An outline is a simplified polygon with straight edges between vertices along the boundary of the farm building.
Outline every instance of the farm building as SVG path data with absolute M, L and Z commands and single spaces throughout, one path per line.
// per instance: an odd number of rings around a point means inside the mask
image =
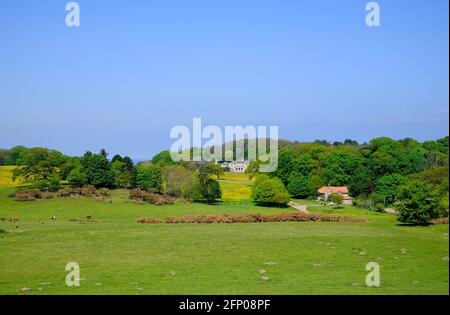
M 352 204 L 352 199 L 349 195 L 348 187 L 346 186 L 323 186 L 317 191 L 318 193 L 318 198 L 322 200 L 327 200 L 329 195 L 334 193 L 342 195 L 343 199 L 343 204 Z

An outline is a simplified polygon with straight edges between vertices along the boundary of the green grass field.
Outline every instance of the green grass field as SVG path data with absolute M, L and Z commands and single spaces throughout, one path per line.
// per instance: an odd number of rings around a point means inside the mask
M 291 208 L 267 208 L 254 206 L 249 199 L 251 184 L 245 176 L 227 175 L 220 181 L 224 194 L 224 203 L 217 205 L 179 203 L 172 205 L 159 206 L 134 204 L 127 199 L 127 191 L 113 191 L 109 200 L 101 201 L 90 198 L 60 198 L 23 203 L 14 201 L 9 195 L 17 188 L 7 178 L 10 170 L 0 166 L 0 217 L 7 219 L 0 222 L 0 294 L 449 294 L 448 225 L 417 227 L 400 226 L 394 215 L 369 212 L 348 206 L 338 209 L 316 205 L 311 200 L 310 212 L 358 216 L 368 219 L 365 223 L 292 222 L 287 223 L 219 224 L 196 225 L 192 224 L 137 224 L 136 220 L 142 216 L 164 217 L 191 214 L 209 214 L 224 213 L 237 214 L 297 211 Z M 381 265 L 381 287 L 369 287 L 365 286 L 366 264 L 373 261 Z M 81 287 L 65 286 L 66 264 L 73 261 L 81 265 Z M 17 222 L 8 221 L 11 217 L 17 217 Z M 50 219 L 56 215 L 56 222 Z
M 227 173 L 221 177 L 220 183 L 223 193 L 222 199 L 225 201 L 230 200 L 236 201 L 245 200 L 249 200 L 251 192 L 251 186 L 252 182 L 249 179 L 247 175 L 239 173 Z

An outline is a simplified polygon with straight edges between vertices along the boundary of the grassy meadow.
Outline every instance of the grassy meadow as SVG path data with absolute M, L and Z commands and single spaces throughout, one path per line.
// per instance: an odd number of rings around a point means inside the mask
M 29 202 L 16 202 L 9 196 L 18 188 L 10 179 L 11 167 L 0 167 L 0 217 L 5 218 L 0 224 L 0 294 L 449 294 L 448 225 L 417 226 L 413 227 L 399 225 L 394 215 L 365 211 L 349 206 L 338 209 L 320 205 L 313 201 L 296 200 L 307 205 L 310 212 L 364 217 L 367 221 L 363 223 L 298 222 L 236 224 L 137 224 L 137 218 L 144 216 L 163 217 L 193 214 L 227 214 L 276 213 L 298 210 L 291 208 L 256 207 L 250 200 L 251 183 L 245 175 L 226 174 L 220 181 L 223 192 L 223 203 L 216 205 L 195 204 L 177 202 L 173 205 L 156 206 L 148 204 L 140 205 L 130 201 L 126 190 L 111 191 L 109 199 L 103 200 L 87 197 L 59 198 Z M 366 264 L 373 261 L 381 265 L 381 287 L 369 287 L 365 286 Z M 81 287 L 69 287 L 65 286 L 66 264 L 73 261 L 81 266 Z
M 14 181 L 12 180 L 11 171 L 16 167 L 12 166 L 0 166 L 0 188 L 18 187 L 21 184 L 17 181 Z

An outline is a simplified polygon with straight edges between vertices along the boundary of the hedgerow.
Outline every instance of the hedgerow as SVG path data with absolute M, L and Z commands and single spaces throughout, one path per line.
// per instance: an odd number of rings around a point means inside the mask
M 285 213 L 265 215 L 258 214 L 240 215 L 218 214 L 220 215 L 190 215 L 177 217 L 171 216 L 162 220 L 154 217 L 143 217 L 138 219 L 138 223 L 156 224 L 157 223 L 173 224 L 186 223 L 206 224 L 217 223 L 251 223 L 274 222 L 305 222 L 309 221 L 334 222 L 365 222 L 365 219 L 346 216 L 323 215 L 297 212 L 298 213 Z

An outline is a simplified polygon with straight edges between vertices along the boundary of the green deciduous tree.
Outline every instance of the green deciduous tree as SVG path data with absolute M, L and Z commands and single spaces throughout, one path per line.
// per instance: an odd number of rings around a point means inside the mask
M 174 164 L 175 163 L 172 159 L 169 151 L 163 151 L 159 153 L 152 158 L 151 162 L 156 165 L 157 164 L 161 167 L 168 165 Z
M 310 177 L 305 176 L 300 174 L 292 174 L 289 180 L 289 183 L 287 187 L 288 191 L 292 197 L 297 198 L 306 198 L 314 195 L 315 193 L 315 189 L 311 186 Z
M 119 155 L 115 155 L 111 161 L 111 169 L 114 174 L 115 182 L 115 187 L 120 188 L 131 188 L 136 186 L 136 169 L 131 159 L 127 155 L 123 158 Z
M 432 185 L 426 183 L 420 180 L 413 179 L 411 180 L 407 180 L 404 184 L 400 186 L 396 199 L 395 207 L 398 213 L 398 218 L 400 222 L 411 224 L 426 224 L 433 218 L 437 217 L 442 210 L 442 205 L 433 188 Z
M 165 192 L 170 195 L 177 198 L 192 199 L 193 188 L 195 176 L 194 172 L 190 171 L 183 166 L 175 165 L 169 165 L 162 168 L 162 173 L 164 181 Z
M 352 176 L 348 186 L 351 195 L 356 196 L 364 194 L 365 195 L 372 193 L 374 189 L 375 183 L 375 177 L 371 170 L 367 168 L 363 167 L 358 167 L 355 171 L 353 176 Z
M 375 191 L 383 200 L 383 204 L 388 204 L 393 203 L 398 192 L 399 187 L 404 181 L 404 177 L 399 174 L 386 174 L 378 179 L 376 183 L 376 187 Z
M 297 158 L 293 160 L 293 166 L 292 173 L 296 173 L 300 174 L 304 176 L 309 176 L 313 170 L 315 166 L 314 160 L 312 158 L 310 154 L 303 154 Z
M 289 148 L 285 148 L 281 150 L 280 150 L 278 158 L 278 165 L 277 169 L 273 172 L 273 176 L 277 177 L 285 184 L 287 184 L 290 176 L 293 171 L 294 161 L 295 155 L 293 150 Z
M 325 167 L 323 171 L 323 175 L 326 182 L 334 186 L 339 186 L 348 185 L 352 176 L 357 168 L 359 162 L 357 157 L 353 154 L 348 152 L 342 151 L 337 151 L 329 155 L 324 162 Z
M 155 190 L 162 193 L 163 187 L 163 181 L 161 169 L 159 165 L 149 165 L 139 164 L 136 169 L 137 173 L 136 178 L 137 187 L 142 189 L 149 190 Z
M 217 178 L 218 179 L 224 174 L 224 170 L 220 165 L 213 163 L 208 163 L 205 168 L 205 171 L 210 175 L 215 175 Z
M 261 163 L 259 160 L 255 160 L 250 162 L 245 171 L 245 174 L 247 174 L 250 180 L 252 179 L 259 174 L 259 170 Z
M 38 147 L 21 151 L 20 156 L 17 158 L 16 163 L 22 166 L 13 170 L 13 180 L 20 179 L 26 182 L 34 182 L 36 186 L 44 190 L 57 190 L 59 187 L 60 175 L 61 167 L 66 160 L 64 156 L 59 152 L 43 148 Z
M 216 202 L 222 198 L 222 192 L 218 181 L 212 178 L 213 176 L 218 177 L 220 172 L 217 168 L 212 166 L 216 164 L 210 163 L 199 167 L 197 179 L 194 184 L 194 200 L 199 201 L 206 201 L 210 203 Z
M 252 187 L 252 199 L 256 204 L 267 205 L 275 204 L 276 205 L 285 205 L 289 200 L 289 194 L 283 183 L 280 179 L 276 178 L 271 178 L 266 175 L 259 175 L 256 179 L 254 184 Z

